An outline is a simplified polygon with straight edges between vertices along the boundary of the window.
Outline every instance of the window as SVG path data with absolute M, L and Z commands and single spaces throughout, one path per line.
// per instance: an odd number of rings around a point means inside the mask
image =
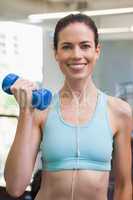
M 12 22 L 0 22 L 0 84 L 2 84 L 3 78 L 9 73 L 14 73 L 20 76 L 22 76 L 38 83 L 41 84 L 42 80 L 42 76 L 43 58 L 42 59 L 43 52 L 42 29 L 36 26 L 23 24 Z M 19 113 L 19 108 L 16 102 L 14 97 L 5 93 L 1 90 L 0 97 L 0 125 L 1 129 L 0 134 L 0 185 L 4 186 L 5 184 L 3 173 L 5 162 L 10 148 L 14 138 L 17 125 L 17 117 Z

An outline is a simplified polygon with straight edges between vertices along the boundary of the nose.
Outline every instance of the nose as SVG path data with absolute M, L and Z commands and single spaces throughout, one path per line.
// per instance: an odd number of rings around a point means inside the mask
M 75 47 L 74 47 L 72 51 L 72 55 L 71 55 L 73 59 L 81 59 L 82 57 L 82 53 L 81 49 L 77 46 Z

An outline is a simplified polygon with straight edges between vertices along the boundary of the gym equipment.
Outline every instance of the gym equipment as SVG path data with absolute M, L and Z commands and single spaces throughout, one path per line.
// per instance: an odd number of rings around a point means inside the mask
M 33 90 L 32 95 L 32 107 L 35 108 L 40 109 L 38 110 L 43 110 L 47 108 L 51 102 L 52 98 L 52 94 L 49 90 L 42 88 L 43 89 Z M 15 82 L 19 77 L 18 75 L 11 73 L 7 75 L 3 80 L 2 84 L 2 88 L 4 91 L 5 92 L 11 95 L 12 95 L 12 93 L 10 89 L 10 88 Z

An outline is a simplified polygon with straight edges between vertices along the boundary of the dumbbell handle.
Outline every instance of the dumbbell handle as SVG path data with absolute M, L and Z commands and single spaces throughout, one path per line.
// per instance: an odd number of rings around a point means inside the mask
M 41 88 L 43 89 L 35 90 L 33 90 L 32 93 L 32 107 L 34 108 L 38 108 L 36 109 L 42 110 L 46 109 L 49 105 L 52 99 L 52 94 L 49 90 L 45 89 Z M 10 88 L 15 82 L 19 77 L 19 76 L 12 73 L 8 74 L 3 80 L 2 85 L 2 89 L 5 90 L 3 91 L 11 95 L 12 93 L 10 89 Z

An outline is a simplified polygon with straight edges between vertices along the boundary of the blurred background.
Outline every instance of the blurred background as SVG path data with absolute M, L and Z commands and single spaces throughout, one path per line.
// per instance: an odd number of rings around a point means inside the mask
M 94 72 L 94 80 L 98 88 L 110 95 L 118 96 L 129 103 L 133 108 L 133 25 L 133 0 L 60 0 L 0 0 L 0 85 L 4 77 L 9 73 L 14 73 L 37 82 L 40 86 L 50 89 L 54 93 L 59 89 L 63 81 L 63 77 L 58 68 L 57 64 L 54 59 L 53 48 L 53 33 L 57 20 L 61 17 L 74 12 L 80 12 L 90 15 L 95 22 L 98 28 L 101 46 L 101 55 Z M 1 90 L 0 93 L 0 128 L 1 126 L 0 136 L 0 200 L 10 199 L 5 192 L 5 182 L 3 176 L 3 172 L 4 166 L 8 152 L 14 138 L 17 123 L 18 107 L 13 97 L 6 94 Z M 35 170 L 42 167 L 38 165 L 39 161 L 38 160 L 35 169 Z M 26 195 L 21 198 L 23 199 L 30 198 L 30 196 Z M 31 189 L 29 185 L 27 192 Z

